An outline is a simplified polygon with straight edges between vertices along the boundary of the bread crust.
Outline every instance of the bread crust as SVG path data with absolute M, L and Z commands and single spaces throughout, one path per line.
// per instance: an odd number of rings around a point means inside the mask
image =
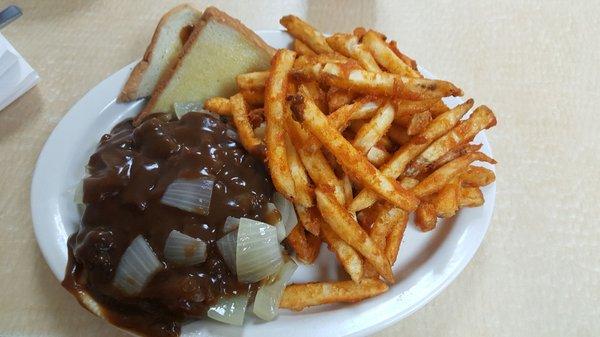
M 172 15 L 184 10 L 200 11 L 197 8 L 189 4 L 182 4 L 173 8 L 162 16 L 152 36 L 151 41 L 146 50 L 142 59 L 133 69 L 129 77 L 117 99 L 120 102 L 129 102 L 138 99 L 137 94 L 139 86 L 145 73 L 149 66 L 149 63 L 151 59 L 162 28 L 168 21 Z
M 181 63 L 180 61 L 188 52 L 202 33 L 203 30 L 209 21 L 215 21 L 230 26 L 239 32 L 245 37 L 259 48 L 263 50 L 271 57 L 274 55 L 276 50 L 267 44 L 254 32 L 241 23 L 241 22 L 216 8 L 211 6 L 205 9 L 198 25 L 194 29 L 177 58 L 161 76 L 151 96 L 150 100 L 141 112 L 135 117 L 133 122 L 134 126 L 140 125 L 142 121 L 152 114 L 152 110 L 161 93 L 167 86 L 173 74 L 176 73 Z

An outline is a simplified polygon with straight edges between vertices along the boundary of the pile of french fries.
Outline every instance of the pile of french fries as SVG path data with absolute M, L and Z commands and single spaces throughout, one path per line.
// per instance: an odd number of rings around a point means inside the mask
M 415 212 L 416 226 L 425 232 L 435 228 L 439 218 L 452 217 L 461 207 L 479 207 L 485 202 L 480 188 L 493 182 L 496 177 L 491 170 L 472 164 L 477 161 L 495 164 L 494 160 L 480 152 L 481 144 L 470 143 L 479 132 L 497 124 L 493 112 L 485 106 L 479 106 L 465 118 L 475 103 L 472 99 L 450 109 L 441 98 L 462 95 L 462 90 L 450 82 L 423 78 L 414 61 L 399 51 L 395 41 L 388 41 L 383 34 L 359 27 L 351 34 L 339 33 L 326 37 L 301 19 L 291 15 L 280 20 L 294 40 L 292 49 L 278 49 L 268 71 L 243 74 L 236 77 L 240 92 L 229 98 L 215 97 L 205 102 L 205 109 L 230 117 L 237 128 L 242 145 L 251 153 L 264 156 L 275 188 L 295 205 L 300 224 L 286 239 L 300 261 L 309 264 L 316 259 L 323 240 L 333 252 L 351 279 L 347 281 L 294 284 L 286 288 L 280 306 L 298 311 L 308 306 L 337 302 L 355 302 L 385 292 L 394 279 L 391 267 L 396 261 L 410 212 Z

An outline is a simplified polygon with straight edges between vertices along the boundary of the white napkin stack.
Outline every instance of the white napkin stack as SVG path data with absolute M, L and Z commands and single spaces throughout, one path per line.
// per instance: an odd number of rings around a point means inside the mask
M 39 77 L 37 73 L 14 48 L 2 34 L 0 34 L 0 111 L 30 89 L 39 81 Z

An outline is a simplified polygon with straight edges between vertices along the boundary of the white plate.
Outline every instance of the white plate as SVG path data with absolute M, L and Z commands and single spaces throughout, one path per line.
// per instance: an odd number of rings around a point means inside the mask
M 415 229 L 411 222 L 407 229 L 394 270 L 397 282 L 383 295 L 352 305 L 331 305 L 312 308 L 299 313 L 283 310 L 277 320 L 267 323 L 254 319 L 249 313 L 244 328 L 228 326 L 208 320 L 187 324 L 183 329 L 183 336 L 255 336 L 282 335 L 287 337 L 302 336 L 363 336 L 387 327 L 419 309 L 443 290 L 463 269 L 478 249 L 489 225 L 494 204 L 495 188 L 493 184 L 483 189 L 486 202 L 482 207 L 462 209 L 455 217 L 441 224 L 434 231 L 424 234 Z M 76 230 L 79 220 L 73 198 L 73 190 L 83 175 L 88 158 L 102 135 L 107 132 L 117 123 L 125 118 L 134 116 L 143 106 L 143 101 L 125 104 L 116 103 L 115 100 L 134 64 L 130 64 L 112 75 L 91 90 L 70 109 L 50 135 L 38 159 L 31 187 L 31 199 L 32 217 L 37 241 L 50 268 L 59 280 L 63 280 L 67 259 L 67 238 Z M 342 273 L 330 252 L 324 246 L 315 266 L 300 266 L 294 277 L 294 281 L 303 282 L 337 278 Z M 268 43 L 276 47 L 286 47 L 291 39 L 282 31 L 260 31 L 259 35 Z M 491 156 L 491 150 L 484 134 L 480 133 L 474 141 L 483 143 L 483 151 Z M 446 102 L 452 106 L 461 102 L 457 98 Z M 421 69 L 425 76 L 432 75 Z

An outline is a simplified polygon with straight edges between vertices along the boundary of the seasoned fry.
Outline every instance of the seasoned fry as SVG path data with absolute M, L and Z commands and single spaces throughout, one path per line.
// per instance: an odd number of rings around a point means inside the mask
M 332 193 L 317 188 L 315 191 L 318 207 L 323 218 L 340 237 L 343 240 L 359 252 L 369 261 L 381 276 L 389 282 L 393 283 L 394 280 L 389 262 L 385 259 L 381 250 L 379 249 L 362 228 L 350 215 L 336 199 Z
M 417 64 L 415 60 L 402 53 L 397 47 L 397 42 L 393 40 L 388 43 L 389 48 L 406 64 L 408 65 L 414 70 L 418 72 L 418 69 Z M 418 74 L 422 76 L 420 73 Z
M 312 56 L 316 55 L 315 51 L 314 51 L 304 43 L 298 39 L 294 39 L 293 44 L 293 48 L 299 55 L 303 55 Z
M 341 132 L 341 131 L 345 130 L 349 123 L 353 115 L 364 105 L 360 102 L 356 102 L 351 104 L 345 105 L 336 110 L 327 116 L 329 123 L 336 129 Z
M 328 108 L 328 100 L 327 95 L 320 87 L 317 81 L 308 81 L 304 83 L 304 86 L 311 98 L 315 103 L 322 111 L 326 111 Z
M 416 113 L 412 118 L 407 128 L 407 134 L 411 136 L 416 135 L 422 132 L 432 120 L 432 114 L 428 111 L 423 111 L 425 112 Z
M 315 184 L 321 186 L 327 186 L 333 190 L 340 203 L 345 201 L 343 189 L 333 170 L 320 149 L 313 149 L 309 144 L 309 140 L 315 139 L 303 129 L 299 123 L 293 120 L 290 115 L 286 115 L 286 124 L 288 133 L 293 143 L 308 174 Z
M 353 114 L 351 118 L 352 120 L 363 119 L 367 119 L 372 117 L 376 112 L 379 108 L 381 103 L 379 99 L 372 97 L 368 97 L 362 98 L 364 99 L 359 100 L 360 106 Z
M 479 188 L 475 187 L 463 187 L 460 189 L 459 202 L 459 207 L 478 207 L 484 204 L 484 199 L 483 194 Z
M 402 125 L 406 125 L 410 120 L 414 114 L 426 111 L 437 105 L 441 100 L 437 98 L 433 98 L 431 99 L 427 99 L 414 101 L 408 100 L 402 100 L 400 99 L 394 100 L 396 116 L 395 114 L 395 122 Z M 448 110 L 447 107 L 444 112 Z M 438 113 L 436 116 L 440 114 Z
M 353 188 L 352 183 L 348 175 L 344 174 L 341 180 L 341 182 L 343 189 L 345 202 L 344 203 L 345 206 L 351 202 L 353 198 Z
M 408 212 L 401 210 L 398 215 L 398 219 L 395 224 L 392 228 L 388 236 L 386 245 L 385 254 L 391 265 L 395 263 L 406 228 L 408 220 Z
M 351 103 L 355 96 L 354 94 L 346 90 L 334 87 L 330 87 L 327 93 L 327 102 L 328 112 L 332 112 L 347 104 Z
M 431 112 L 434 117 L 436 117 L 441 114 L 449 110 L 449 107 L 442 101 L 444 100 L 439 99 L 437 102 L 430 107 L 429 106 L 429 111 Z
M 265 86 L 267 80 L 269 76 L 269 71 L 262 71 L 260 72 L 253 72 L 249 73 L 241 74 L 236 77 L 236 81 L 238 86 L 240 90 L 263 90 Z
M 240 142 L 247 151 L 255 155 L 264 156 L 265 146 L 263 142 L 255 136 L 252 126 L 248 117 L 248 107 L 242 95 L 239 93 L 230 98 L 229 103 L 230 101 L 233 122 L 237 130 Z
M 320 236 L 321 220 L 320 215 L 318 209 L 314 207 L 307 208 L 296 204 L 295 209 L 298 216 L 299 222 L 305 229 L 307 231 L 316 236 Z
M 495 181 L 495 173 L 489 169 L 483 167 L 475 166 L 470 166 L 467 172 L 463 173 L 460 178 L 463 186 L 475 187 L 479 187 L 488 185 Z
M 363 300 L 380 294 L 388 290 L 388 286 L 380 280 L 374 279 L 365 279 L 357 283 L 353 281 L 323 282 L 319 282 L 303 284 L 296 284 L 288 285 L 284 291 L 282 297 L 280 304 L 280 308 L 285 308 L 300 311 L 307 307 L 332 303 L 338 303 L 342 302 L 349 303 L 358 302 Z
M 247 103 L 252 106 L 262 106 L 265 102 L 265 91 L 263 90 L 241 90 L 240 92 L 243 96 Z
M 474 153 L 470 153 L 456 159 L 446 164 L 435 171 L 425 178 L 412 190 L 419 198 L 423 198 L 437 192 L 450 181 L 458 175 L 465 171 L 465 170 L 473 161 L 481 161 L 495 164 L 495 161 L 479 151 Z
M 382 173 L 391 178 L 395 179 L 399 177 L 404 171 L 409 162 L 425 149 L 437 138 L 449 131 L 472 106 L 474 102 L 470 100 L 439 116 L 433 121 L 428 126 L 424 132 L 399 149 L 386 164 L 381 167 Z M 350 210 L 357 211 L 370 206 L 377 200 L 377 196 L 374 192 L 367 190 L 362 190 L 355 198 L 350 206 Z
M 387 103 L 381 108 L 369 122 L 364 124 L 358 131 L 352 144 L 357 150 L 365 154 L 382 138 L 392 124 L 394 116 L 394 110 L 391 104 Z
M 412 195 L 409 191 L 404 190 L 395 180 L 385 176 L 378 170 L 363 156 L 334 128 L 328 123 L 327 119 L 311 100 L 305 95 L 293 95 L 291 107 L 296 119 L 302 121 L 303 125 L 307 127 L 314 136 L 318 138 L 327 149 L 334 155 L 345 171 L 362 184 L 372 189 L 390 202 L 404 209 L 413 210 L 417 207 L 419 200 Z M 299 92 L 303 94 L 303 88 L 301 85 Z
M 386 43 L 384 39 L 372 30 L 363 35 L 362 42 L 371 53 L 377 62 L 389 71 L 393 73 L 409 77 L 421 77 L 420 74 L 409 65 L 403 62 Z
M 431 166 L 431 171 L 435 170 L 440 167 L 453 160 L 468 153 L 476 152 L 480 150 L 483 144 L 465 144 L 454 148 L 435 161 Z M 426 174 L 427 172 L 421 173 Z
M 295 195 L 294 196 L 294 202 L 299 205 L 305 207 L 312 207 L 314 204 L 313 195 L 314 193 L 311 185 L 309 181 L 307 173 L 288 135 L 286 133 L 285 138 L 286 154 L 290 169 L 291 174 L 294 184 Z
M 432 230 L 436 227 L 437 219 L 436 209 L 432 203 L 426 202 L 422 202 L 417 209 L 415 219 L 416 226 L 422 231 L 425 232 Z
M 293 37 L 301 41 L 317 53 L 334 53 L 327 43 L 323 34 L 317 31 L 307 23 L 294 15 L 289 15 L 281 18 L 280 22 Z
M 367 32 L 367 30 L 363 27 L 356 27 L 353 31 L 353 35 L 357 37 L 360 40 Z
M 321 232 L 323 239 L 327 244 L 329 248 L 337 257 L 345 271 L 346 271 L 354 282 L 358 282 L 363 278 L 364 272 L 364 267 L 362 259 L 357 251 L 340 238 L 326 222 L 323 222 L 321 228 Z
M 492 111 L 485 106 L 480 106 L 475 110 L 467 120 L 460 123 L 449 132 L 435 141 L 417 157 L 415 158 L 413 162 L 407 169 L 406 174 L 410 176 L 415 176 L 425 170 L 434 162 L 452 149 L 468 142 L 478 133 L 482 130 L 492 127 L 496 124 L 496 119 Z
M 229 99 L 222 97 L 214 97 L 207 99 L 204 103 L 204 108 L 209 111 L 222 115 L 226 116 L 231 115 L 232 106 Z
M 366 155 L 368 160 L 376 167 L 379 167 L 386 162 L 389 158 L 391 156 L 389 152 L 376 146 L 372 146 L 368 151 Z
M 432 203 L 436 211 L 437 216 L 443 218 L 448 218 L 454 216 L 459 207 L 459 182 L 455 180 L 444 186 L 432 199 Z
M 320 249 L 321 241 L 318 237 L 306 232 L 302 226 L 296 226 L 289 234 L 286 239 L 288 243 L 296 253 L 296 257 L 303 263 L 308 264 L 312 264 L 318 256 Z
M 397 97 L 403 97 L 414 100 L 433 98 L 439 98 L 449 96 L 462 96 L 462 90 L 458 88 L 451 83 L 446 81 L 420 78 L 413 78 L 394 74 L 369 72 L 352 66 L 350 62 L 345 64 L 326 63 L 320 70 L 323 79 L 327 84 L 332 85 L 359 93 Z
M 365 70 L 373 72 L 380 72 L 381 70 L 374 58 L 364 46 L 358 42 L 359 38 L 349 34 L 343 34 L 337 33 L 325 39 L 330 46 L 330 47 L 341 54 L 354 59 L 360 63 Z
M 273 58 L 271 71 L 266 86 L 265 95 L 266 99 L 265 106 L 265 114 L 267 125 L 265 138 L 267 147 L 267 164 L 270 170 L 273 183 L 276 189 L 289 200 L 294 200 L 295 192 L 295 187 L 286 153 L 284 121 L 285 109 L 285 96 L 288 79 L 288 73 L 293 64 L 295 56 L 295 52 L 284 49 L 278 50 Z
M 387 203 L 385 203 L 378 208 L 376 212 L 376 218 L 372 226 L 370 233 L 370 237 L 381 250 L 385 250 L 386 244 L 386 238 L 394 226 L 403 221 L 404 211 Z

